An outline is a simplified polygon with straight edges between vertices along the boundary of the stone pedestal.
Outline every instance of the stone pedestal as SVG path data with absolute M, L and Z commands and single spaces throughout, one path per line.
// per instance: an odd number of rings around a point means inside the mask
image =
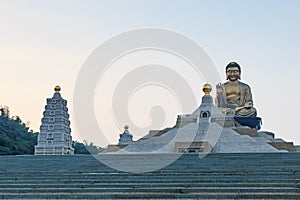
M 234 120 L 239 123 L 239 124 L 243 126 L 247 126 L 251 128 L 255 128 L 256 130 L 260 130 L 262 122 L 262 119 L 259 117 L 234 117 Z

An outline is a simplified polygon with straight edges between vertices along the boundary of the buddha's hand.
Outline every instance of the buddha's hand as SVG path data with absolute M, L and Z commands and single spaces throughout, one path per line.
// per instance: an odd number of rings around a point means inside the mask
M 253 106 L 252 102 L 251 101 L 247 101 L 249 102 L 246 102 L 244 107 L 247 108 L 252 108 Z
M 222 85 L 223 84 L 219 83 L 216 85 L 216 89 L 218 94 L 223 92 Z

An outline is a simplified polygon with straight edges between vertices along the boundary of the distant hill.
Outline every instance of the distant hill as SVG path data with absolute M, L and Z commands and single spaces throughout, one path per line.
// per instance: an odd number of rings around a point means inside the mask
M 0 110 L 0 155 L 15 155 L 34 154 L 34 145 L 36 145 L 38 133 L 34 133 L 33 131 L 29 131 L 29 129 L 28 124 L 22 122 L 22 120 L 17 116 L 10 118 L 8 109 L 6 108 L 1 107 Z

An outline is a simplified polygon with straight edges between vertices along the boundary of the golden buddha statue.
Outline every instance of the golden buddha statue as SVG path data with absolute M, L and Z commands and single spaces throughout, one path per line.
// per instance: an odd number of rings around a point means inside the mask
M 256 116 L 257 112 L 253 105 L 252 95 L 251 91 L 250 86 L 244 83 L 239 81 L 241 77 L 241 69 L 239 65 L 235 62 L 230 62 L 226 67 L 226 76 L 227 82 L 223 84 L 220 83 L 216 86 L 217 90 L 216 104 L 223 113 L 228 115 L 245 117 Z

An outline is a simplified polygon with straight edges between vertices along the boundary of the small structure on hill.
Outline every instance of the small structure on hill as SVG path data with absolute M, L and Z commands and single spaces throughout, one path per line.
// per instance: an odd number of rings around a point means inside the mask
M 0 106 L 0 116 L 4 117 L 8 117 L 7 118 L 10 116 L 10 112 L 9 107 L 4 105 L 5 106 Z
M 74 154 L 74 150 L 72 147 L 72 139 L 71 132 L 70 123 L 67 105 L 67 100 L 62 98 L 60 92 L 61 88 L 57 85 L 54 90 L 56 90 L 52 98 L 47 98 L 47 103 L 45 107 L 45 111 L 43 113 L 42 123 L 40 127 L 40 132 L 37 139 L 37 144 L 35 147 L 35 155 L 55 155 Z
M 133 139 L 133 135 L 130 134 L 128 130 L 129 128 L 129 126 L 127 125 L 125 125 L 124 128 L 125 129 L 123 133 L 121 135 L 120 133 L 119 143 L 117 144 L 122 145 L 126 145 L 132 142 L 133 141 L 132 137 Z
M 130 128 L 128 127 L 130 126 L 126 125 L 124 127 L 124 132 L 120 134 L 119 135 L 120 139 L 119 137 L 119 142 L 116 146 L 115 144 L 108 145 L 107 150 L 106 148 L 105 152 L 116 152 L 125 147 L 131 143 L 133 142 L 133 135 L 131 134 L 130 133 L 128 129 Z

